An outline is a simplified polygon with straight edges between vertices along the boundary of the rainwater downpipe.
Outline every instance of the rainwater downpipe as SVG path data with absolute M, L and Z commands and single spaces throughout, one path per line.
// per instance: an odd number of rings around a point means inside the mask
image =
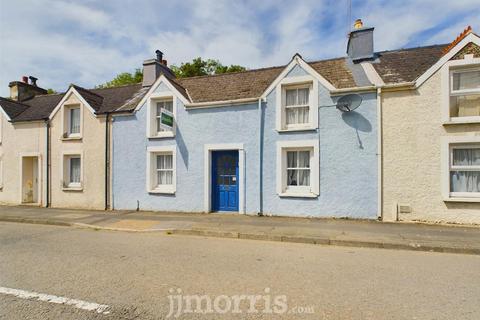
M 45 207 L 49 208 L 50 204 L 49 202 L 50 194 L 50 143 L 50 124 L 49 119 L 45 119 L 46 137 L 46 160 L 45 158 L 46 166 L 46 175 L 45 179 L 46 183 L 45 192 L 46 198 Z
M 378 178 L 377 187 L 378 188 L 377 193 L 378 197 L 377 202 L 377 217 L 379 220 L 383 220 L 383 212 L 382 214 L 383 208 L 383 134 L 382 111 L 382 86 L 377 87 L 377 131 L 378 129 L 377 138 L 377 149 L 378 147 L 377 154 L 377 180 Z
M 109 206 L 109 200 L 108 202 L 109 196 L 109 167 L 110 169 L 109 148 L 110 144 L 109 143 L 109 117 L 110 115 L 107 111 L 106 115 L 105 134 L 105 183 L 104 181 L 105 187 L 105 210 L 108 210 Z
M 259 207 L 258 214 L 259 216 L 263 216 L 263 138 L 264 128 L 263 117 L 262 98 L 259 98 L 258 102 L 259 120 L 259 173 L 258 171 L 259 177 Z

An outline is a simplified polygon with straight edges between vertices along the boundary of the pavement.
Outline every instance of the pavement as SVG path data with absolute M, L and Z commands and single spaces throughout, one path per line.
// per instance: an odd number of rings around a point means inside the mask
M 239 319 L 366 320 L 382 319 L 397 320 L 417 319 L 428 320 L 477 320 L 480 313 L 480 256 L 430 252 L 312 245 L 308 244 L 176 235 L 170 235 L 160 232 L 114 232 L 91 229 L 4 222 L 0 222 L 0 319 L 19 320 L 56 320 L 93 319 L 100 320 L 143 319 Z M 244 296 L 252 298 L 254 302 L 243 300 L 239 312 L 234 311 L 234 298 Z M 192 308 L 187 309 L 187 302 L 196 297 L 213 302 L 209 309 L 206 302 L 199 306 L 193 299 Z M 277 310 L 273 314 L 269 311 L 272 307 Z M 184 300 L 181 308 L 179 296 Z
M 389 223 L 366 220 L 271 217 L 221 213 L 211 214 L 132 211 L 101 211 L 43 208 L 28 206 L 0 206 L 0 221 L 29 223 L 132 232 L 157 232 L 169 234 L 218 237 L 303 243 L 325 245 L 334 245 L 354 247 L 364 247 L 470 254 L 480 255 L 480 226 L 433 225 L 414 223 Z

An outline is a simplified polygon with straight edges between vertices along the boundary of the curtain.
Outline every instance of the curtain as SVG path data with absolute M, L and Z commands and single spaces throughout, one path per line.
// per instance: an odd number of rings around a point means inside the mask
M 451 171 L 451 192 L 480 192 L 480 172 L 476 171 Z
M 458 73 L 454 73 L 453 76 L 453 90 L 463 90 L 480 88 L 480 71 L 476 70 L 474 71 L 469 71 Z
M 292 186 L 310 186 L 310 151 L 287 151 L 287 185 Z
M 451 177 L 451 192 L 480 192 L 480 171 L 463 171 L 453 171 L 450 173 Z M 452 166 L 480 166 L 480 149 L 453 149 L 453 160 Z
M 308 105 L 309 101 L 309 89 L 307 88 L 301 88 L 303 89 L 298 89 L 298 96 L 297 105 Z
M 453 103 L 458 111 L 458 115 L 459 117 L 468 116 L 480 116 L 480 95 L 470 95 L 466 96 L 454 96 L 452 97 Z
M 291 106 L 296 105 L 296 101 L 297 95 L 296 89 L 292 89 L 294 90 L 286 90 L 286 106 Z
M 81 165 L 80 158 L 70 158 L 70 183 L 80 183 L 81 181 L 80 176 L 81 178 Z
M 74 109 L 70 109 L 70 132 L 71 134 L 80 133 L 80 108 L 72 108 Z
M 173 174 L 173 156 L 171 155 L 158 155 L 157 158 L 157 184 L 160 185 L 168 185 L 172 184 Z
M 157 132 L 165 131 L 167 129 L 163 129 L 161 126 L 161 110 L 164 109 L 168 111 L 173 113 L 173 101 L 169 100 L 171 101 L 163 101 L 157 102 L 156 107 L 156 118 Z
M 286 90 L 286 124 L 301 124 L 309 122 L 309 107 L 291 107 L 294 106 L 301 106 L 309 104 L 309 88 L 302 88 L 300 89 L 296 89 Z

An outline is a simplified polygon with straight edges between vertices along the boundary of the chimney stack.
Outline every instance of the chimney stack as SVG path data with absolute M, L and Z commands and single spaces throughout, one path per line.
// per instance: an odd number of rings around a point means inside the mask
M 22 81 L 14 81 L 9 83 L 10 93 L 10 99 L 21 102 L 32 98 L 37 95 L 43 94 L 47 94 L 47 90 L 44 89 L 37 86 L 37 78 L 32 76 L 28 77 L 23 75 Z M 31 85 L 27 82 L 30 77 Z
M 167 60 L 163 60 L 163 53 L 159 50 L 155 50 L 156 58 L 154 59 L 145 60 L 143 63 L 143 79 L 142 86 L 147 87 L 153 85 L 160 75 L 163 74 L 168 77 L 175 78 L 175 75 L 171 69 L 167 65 Z
M 374 51 L 373 34 L 374 28 L 364 27 L 361 19 L 357 19 L 354 24 L 354 29 L 349 34 L 349 38 L 347 46 L 347 53 L 354 63 L 358 63 L 365 60 L 369 60 L 374 59 Z

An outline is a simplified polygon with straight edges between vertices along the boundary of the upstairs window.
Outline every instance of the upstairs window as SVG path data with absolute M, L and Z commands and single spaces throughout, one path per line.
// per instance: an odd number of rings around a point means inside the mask
M 310 89 L 308 85 L 307 87 L 287 88 L 285 90 L 286 100 L 285 98 L 286 126 L 304 125 L 309 123 L 309 97 Z
M 66 133 L 67 137 L 71 137 L 80 136 L 81 132 L 81 111 L 80 106 L 73 106 L 75 107 L 70 107 L 66 108 L 66 115 L 67 131 Z
M 176 97 L 169 92 L 153 93 L 148 99 L 147 108 L 148 121 L 147 122 L 147 137 L 151 139 L 158 138 L 170 138 L 175 136 L 176 128 L 176 123 L 175 119 L 176 115 Z
M 298 76 L 287 77 L 281 80 L 275 88 L 276 120 L 276 129 L 278 132 L 291 131 L 315 130 L 318 126 L 318 107 L 319 83 L 310 75 Z
M 156 132 L 159 133 L 165 131 L 171 131 L 173 128 L 173 122 L 172 124 L 172 128 L 168 128 L 168 125 L 162 125 L 162 111 L 167 111 L 167 116 L 171 115 L 173 118 L 173 99 L 171 100 L 165 100 L 156 102 Z
M 459 118 L 466 119 L 474 117 L 480 117 L 480 68 L 470 68 L 468 69 L 454 69 L 450 71 L 450 118 Z

